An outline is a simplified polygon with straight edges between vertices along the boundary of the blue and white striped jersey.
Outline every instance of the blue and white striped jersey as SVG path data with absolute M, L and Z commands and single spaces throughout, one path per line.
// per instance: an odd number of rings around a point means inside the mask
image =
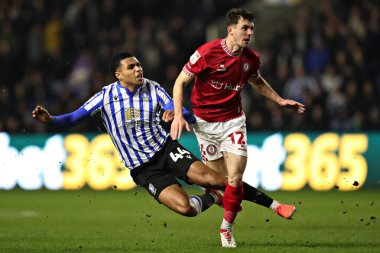
M 124 163 L 127 168 L 132 169 L 148 161 L 157 152 L 163 147 L 168 137 L 168 133 L 161 127 L 159 115 L 163 106 L 173 100 L 158 83 L 145 78 L 143 84 L 133 92 L 122 86 L 117 82 L 111 84 L 106 86 L 86 102 L 82 107 L 93 116 L 93 115 L 100 111 L 104 124 Z

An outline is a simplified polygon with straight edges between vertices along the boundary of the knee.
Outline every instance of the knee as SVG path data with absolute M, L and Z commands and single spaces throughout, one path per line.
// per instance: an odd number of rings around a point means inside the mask
M 228 177 L 228 181 L 230 185 L 234 186 L 238 186 L 242 184 L 243 181 L 242 180 L 243 174 L 241 173 L 234 173 L 234 174 Z

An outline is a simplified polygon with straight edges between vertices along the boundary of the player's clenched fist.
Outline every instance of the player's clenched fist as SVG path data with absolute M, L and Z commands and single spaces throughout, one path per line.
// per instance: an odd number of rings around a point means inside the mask
M 47 110 L 43 107 L 39 105 L 32 111 L 32 117 L 37 120 L 43 123 L 50 123 L 52 121 L 52 117 Z

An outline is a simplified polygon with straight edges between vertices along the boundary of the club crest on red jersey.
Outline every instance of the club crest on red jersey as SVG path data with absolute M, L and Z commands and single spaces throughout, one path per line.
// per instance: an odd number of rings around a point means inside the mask
M 248 72 L 250 68 L 250 64 L 249 63 L 245 63 L 244 62 L 243 67 L 244 72 Z

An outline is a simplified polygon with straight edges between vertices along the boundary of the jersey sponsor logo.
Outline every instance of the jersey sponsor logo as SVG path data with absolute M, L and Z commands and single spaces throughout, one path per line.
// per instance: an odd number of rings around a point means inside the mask
M 226 69 L 224 64 L 220 64 L 219 69 L 218 67 L 217 72 L 224 72 L 228 69 Z
M 190 62 L 191 64 L 195 64 L 199 59 L 201 56 L 198 51 L 193 52 L 195 53 L 190 57 Z
M 135 120 L 137 115 L 138 115 L 137 109 L 136 111 L 135 109 L 131 107 L 132 108 L 128 108 L 125 112 L 125 117 L 126 121 L 128 121 Z
M 210 155 L 212 156 L 216 154 L 217 150 L 216 146 L 213 144 L 209 144 L 206 148 L 206 152 Z
M 242 88 L 242 84 L 236 84 L 224 83 L 220 81 L 211 80 L 211 86 L 216 89 L 221 90 L 229 90 L 240 91 Z
M 125 124 L 127 128 L 136 128 L 141 127 L 142 124 L 146 125 L 144 126 L 149 126 L 149 122 L 144 122 L 146 121 L 141 120 L 140 115 L 140 111 L 133 108 L 128 108 L 125 112 Z
M 250 68 L 250 64 L 248 63 L 244 63 L 243 66 L 243 70 L 244 72 L 248 72 Z

